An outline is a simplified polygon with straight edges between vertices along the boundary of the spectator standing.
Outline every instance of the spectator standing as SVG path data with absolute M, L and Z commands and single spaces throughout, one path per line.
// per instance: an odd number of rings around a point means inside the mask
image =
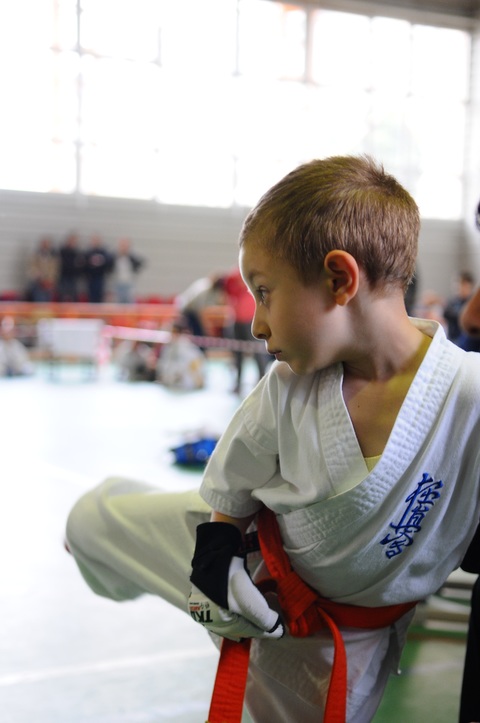
M 459 346 L 464 347 L 466 337 L 461 328 L 459 321 L 460 314 L 464 306 L 473 294 L 475 284 L 475 280 L 472 274 L 467 271 L 461 271 L 458 276 L 455 283 L 455 291 L 453 296 L 447 300 L 444 310 L 444 317 L 447 324 L 447 335 L 449 339 Z
M 113 265 L 113 258 L 110 252 L 104 246 L 101 239 L 98 235 L 94 235 L 91 240 L 91 245 L 85 254 L 85 260 L 84 271 L 86 276 L 88 300 L 91 303 L 100 303 L 104 301 L 106 280 L 107 275 L 111 272 Z
M 36 248 L 30 257 L 27 270 L 28 281 L 27 288 L 27 299 L 36 302 L 47 302 L 53 300 L 54 295 L 57 282 L 59 262 L 58 255 L 53 245 L 51 238 L 46 236 L 41 238 Z
M 130 304 L 135 302 L 134 284 L 136 275 L 144 264 L 144 260 L 131 251 L 131 241 L 127 238 L 122 238 L 119 242 L 117 252 L 113 259 L 114 292 L 116 301 L 123 304 Z
M 70 233 L 67 237 L 63 245 L 60 246 L 59 253 L 58 292 L 58 298 L 60 302 L 69 301 L 78 301 L 79 297 L 79 280 L 83 269 L 84 261 L 83 255 L 81 251 L 78 247 L 78 235 L 75 233 Z

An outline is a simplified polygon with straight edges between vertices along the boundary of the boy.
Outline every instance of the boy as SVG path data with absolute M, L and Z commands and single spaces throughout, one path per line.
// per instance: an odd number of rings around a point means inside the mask
M 475 530 L 480 512 L 480 457 L 478 453 L 480 362 L 448 341 L 438 324 L 408 319 L 403 296 L 414 272 L 419 226 L 417 205 L 397 181 L 366 157 L 335 157 L 299 166 L 267 192 L 246 219 L 240 238 L 240 268 L 257 305 L 251 329 L 277 361 L 235 414 L 206 468 L 199 495 L 161 495 L 126 480 L 109 480 L 80 501 L 70 516 L 67 533 L 70 548 L 88 582 L 97 592 L 120 600 L 151 591 L 184 608 L 190 595 L 191 615 L 211 631 L 232 639 L 252 637 L 246 701 L 252 718 L 261 723 L 318 723 L 322 718 L 335 648 L 329 631 L 324 629 L 302 638 L 293 637 L 273 599 L 262 595 L 244 572 L 242 538 L 255 520 L 271 509 L 293 569 L 335 612 L 348 606 L 347 623 L 339 623 L 348 661 L 347 711 L 336 719 L 365 723 L 373 718 L 390 672 L 396 669 L 415 601 L 428 597 L 460 563 Z M 371 623 L 362 628 L 348 621 L 352 610 L 370 616 Z M 254 580 L 261 575 L 265 564 L 258 557 L 248 564 Z M 396 614 L 379 628 L 385 610 Z M 270 551 L 263 541 L 263 558 Z

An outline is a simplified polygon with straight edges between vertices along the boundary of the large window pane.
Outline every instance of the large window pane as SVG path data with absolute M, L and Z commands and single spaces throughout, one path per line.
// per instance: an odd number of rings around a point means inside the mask
M 457 176 L 446 174 L 439 175 L 433 171 L 425 171 L 420 176 L 417 183 L 412 192 L 419 206 L 422 216 L 426 217 L 442 219 L 452 219 L 461 217 L 462 209 L 462 186 L 461 179 Z
M 43 51 L 52 45 L 52 32 L 54 23 L 53 6 L 52 0 L 17 0 L 10 2 L 3 0 L 0 4 L 0 57 L 2 61 L 1 69 L 7 67 L 11 69 L 16 62 L 27 55 L 31 55 L 40 50 Z M 8 61 L 6 66 L 2 64 L 4 59 Z
M 27 142 L 37 139 L 41 143 L 56 137 L 73 139 L 77 134 L 77 80 L 78 56 L 68 53 L 61 56 L 46 49 L 16 59 L 9 71 L 0 73 L 0 94 L 3 109 L 1 126 L 2 134 L 14 139 L 23 139 Z
M 160 61 L 163 68 L 174 75 L 185 74 L 205 74 L 219 76 L 234 73 L 236 60 L 236 0 L 183 0 L 179 2 L 163 2 L 160 32 Z
M 249 206 L 254 205 L 268 188 L 278 181 L 288 172 L 295 168 L 298 163 L 285 160 L 271 159 L 259 164 L 257 155 L 245 155 L 237 161 L 236 172 L 235 201 L 240 205 Z
M 50 107 L 52 121 L 50 131 L 53 139 L 73 142 L 78 139 L 79 129 L 79 69 L 80 65 L 78 55 L 73 52 L 65 52 L 61 53 L 52 53 L 49 60 L 51 66 L 48 70 L 48 84 L 46 84 L 43 104 L 46 108 Z
M 10 188 L 152 198 L 168 203 L 228 206 L 251 203 L 285 171 L 308 159 L 337 154 L 369 152 L 392 169 L 413 192 L 418 190 L 423 214 L 460 215 L 469 89 L 470 35 L 457 29 L 414 24 L 404 20 L 328 10 L 269 0 L 59 0 L 20 0 L 0 3 L 0 96 L 5 110 L 2 119 L 0 185 Z
M 217 200 L 219 206 L 231 205 L 233 201 L 233 187 L 232 118 L 234 114 L 231 92 L 231 80 L 199 84 L 191 77 L 183 77 L 181 83 L 167 74 L 163 77 L 160 91 L 165 112 L 160 120 L 157 142 L 160 158 L 160 190 L 157 197 L 169 203 L 201 205 L 200 199 L 205 199 L 205 206 L 215 206 Z M 199 184 L 198 190 L 194 188 L 195 182 Z
M 234 169 L 233 159 L 227 155 L 217 155 L 206 148 L 196 146 L 196 154 L 192 157 L 186 148 L 184 154 L 166 150 L 160 156 L 159 161 L 161 174 L 156 191 L 156 198 L 164 203 L 214 207 L 230 207 L 233 202 L 233 191 Z
M 100 147 L 89 145 L 83 148 L 81 156 L 81 178 L 80 189 L 82 193 L 90 195 L 99 195 L 128 198 L 151 199 L 155 197 L 158 180 L 158 163 L 154 151 L 149 151 L 142 148 L 124 147 L 120 154 L 118 144 L 110 145 L 104 144 Z
M 458 30 L 430 27 L 418 25 L 413 27 L 413 58 L 412 89 L 415 94 L 434 96 L 439 94 L 444 98 L 448 98 L 452 100 L 465 100 L 468 95 L 468 74 L 470 47 L 470 40 L 467 34 Z
M 316 94 L 312 94 L 310 102 L 311 114 L 308 130 L 313 154 L 318 157 L 359 153 L 364 150 L 363 144 L 368 131 L 369 95 L 362 89 L 352 89 L 348 94 L 335 85 L 318 89 Z
M 160 71 L 156 65 L 119 59 L 97 59 L 89 55 L 82 58 L 82 139 L 88 142 L 104 143 L 111 144 L 113 140 L 117 141 L 120 158 L 124 150 L 141 145 L 155 147 L 161 113 L 159 89 Z
M 378 93 L 373 93 L 369 127 L 369 131 L 365 139 L 365 151 L 379 158 L 386 166 L 407 167 L 414 161 L 416 140 L 407 121 L 406 114 L 406 108 L 407 102 L 406 98 Z
M 406 21 L 380 17 L 376 17 L 371 20 L 371 66 L 370 70 L 372 88 L 379 91 L 385 92 L 389 95 L 405 96 L 410 91 L 411 76 L 412 72 L 411 63 L 411 25 Z
M 417 165 L 428 173 L 434 172 L 438 175 L 448 176 L 455 174 L 459 177 L 463 171 L 463 153 L 465 138 L 466 109 L 462 103 L 455 104 L 442 96 L 428 99 L 413 97 L 408 104 L 408 123 L 411 135 L 415 138 L 415 145 L 417 156 L 415 160 Z
M 262 76 L 273 78 L 303 78 L 305 67 L 306 12 L 295 6 L 262 0 L 243 0 L 240 5 L 239 26 L 239 69 L 240 73 L 257 77 Z
M 66 144 L 44 142 L 34 139 L 29 139 L 24 137 L 14 138 L 2 135 L 0 142 L 0 188 L 25 191 L 73 193 L 76 189 L 76 162 L 74 146 Z
M 258 154 L 260 164 L 263 157 L 282 157 L 303 159 L 305 151 L 305 126 L 309 117 L 306 106 L 307 90 L 305 86 L 296 82 L 287 83 L 278 81 L 274 83 L 263 80 L 245 79 L 239 78 L 235 85 L 235 110 L 231 117 L 232 127 L 231 141 L 236 156 Z
M 52 43 L 53 47 L 63 49 L 71 49 L 76 48 L 78 37 L 78 13 L 76 0 L 49 0 L 48 4 L 52 9 Z
M 80 39 L 82 47 L 87 50 L 101 55 L 142 60 L 155 60 L 159 53 L 159 30 L 160 26 L 159 11 L 160 6 L 157 0 L 89 0 L 81 0 L 80 31 Z
M 368 87 L 370 80 L 370 23 L 368 18 L 364 16 L 346 13 L 320 10 L 313 13 L 313 40 L 311 73 L 313 80 L 322 85 L 336 85 L 347 90 L 352 87 L 359 88 Z

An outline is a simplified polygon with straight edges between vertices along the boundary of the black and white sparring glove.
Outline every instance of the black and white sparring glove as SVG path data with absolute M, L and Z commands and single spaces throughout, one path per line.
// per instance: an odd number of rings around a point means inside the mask
M 208 522 L 198 525 L 196 544 L 192 565 L 192 589 L 188 604 L 191 617 L 210 631 L 223 637 L 235 640 L 246 638 L 269 638 L 278 639 L 285 633 L 278 613 L 270 608 L 265 598 L 252 581 L 245 565 L 245 555 L 242 551 L 242 537 L 240 532 L 234 525 L 223 522 Z

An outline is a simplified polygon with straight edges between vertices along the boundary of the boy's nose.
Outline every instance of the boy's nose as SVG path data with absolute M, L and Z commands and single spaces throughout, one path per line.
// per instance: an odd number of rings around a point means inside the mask
M 472 297 L 464 306 L 460 316 L 460 321 L 461 325 L 467 334 L 471 336 L 480 336 L 480 286 Z
M 257 317 L 257 315 L 255 315 L 252 321 L 251 330 L 254 337 L 260 340 L 264 340 L 268 339 L 269 335 L 269 331 L 268 326 L 260 321 Z

